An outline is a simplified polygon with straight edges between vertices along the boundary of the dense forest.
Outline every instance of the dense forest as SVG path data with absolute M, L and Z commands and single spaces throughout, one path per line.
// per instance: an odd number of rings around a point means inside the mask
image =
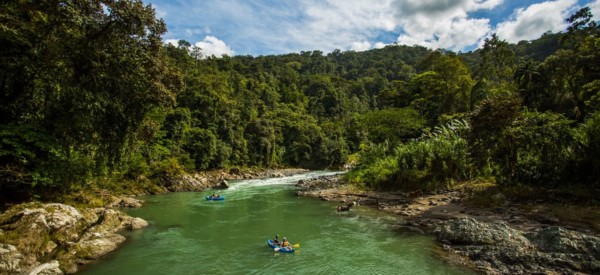
M 298 167 L 318 169 L 352 166 L 347 180 L 364 188 L 380 190 L 435 190 L 464 181 L 484 179 L 502 186 L 577 187 L 592 190 L 600 187 L 600 62 L 600 28 L 587 7 L 568 18 L 569 27 L 564 33 L 547 33 L 536 40 L 509 44 L 496 35 L 487 38 L 482 48 L 472 52 L 458 53 L 415 46 L 393 45 L 362 52 L 336 50 L 328 54 L 312 51 L 271 56 L 204 56 L 202 50 L 183 40 L 176 45 L 164 44 L 160 38 L 166 31 L 165 23 L 156 17 L 153 9 L 139 1 L 7 1 L 0 4 L 0 189 L 1 200 L 50 199 L 82 189 L 124 190 L 159 185 L 165 178 L 195 171 L 234 167 Z

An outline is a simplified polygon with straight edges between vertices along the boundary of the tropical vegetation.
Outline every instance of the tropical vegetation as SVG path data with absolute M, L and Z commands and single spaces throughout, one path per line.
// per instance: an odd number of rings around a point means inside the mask
M 202 50 L 183 40 L 176 45 L 164 44 L 160 38 L 166 31 L 165 23 L 157 18 L 152 7 L 136 0 L 118 1 L 103 0 L 69 1 L 5 1 L 0 6 L 0 187 L 1 200 L 49 199 L 81 189 L 127 190 L 138 184 L 160 185 L 164 178 L 197 171 L 235 167 L 301 167 L 314 169 L 339 168 L 350 162 L 354 167 L 347 177 L 351 183 L 373 190 L 441 190 L 462 181 L 486 179 L 507 187 L 521 185 L 551 188 L 570 185 L 597 190 L 600 184 L 600 28 L 587 7 L 568 18 L 569 27 L 564 33 L 547 33 L 537 40 L 509 44 L 494 34 L 486 40 L 482 48 L 465 54 L 416 46 L 392 45 L 363 52 L 336 50 L 327 54 L 315 51 L 266 56 L 204 56 Z

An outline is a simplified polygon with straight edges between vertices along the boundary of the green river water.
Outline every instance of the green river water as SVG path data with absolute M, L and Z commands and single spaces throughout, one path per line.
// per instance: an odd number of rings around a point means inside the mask
M 336 203 L 323 201 L 313 198 L 297 197 L 294 192 L 297 188 L 293 186 L 298 180 L 331 173 L 327 172 L 313 172 L 290 177 L 230 182 L 231 188 L 220 192 L 225 196 L 225 201 L 208 201 L 204 198 L 213 191 L 199 192 L 173 193 L 165 195 L 142 197 L 146 202 L 142 208 L 129 210 L 128 214 L 146 219 L 150 223 L 149 227 L 138 231 L 125 233 L 128 240 L 123 246 L 97 263 L 88 266 L 80 274 L 273 274 L 277 273 L 292 274 L 466 274 L 467 270 L 446 264 L 434 256 L 434 237 L 399 232 L 395 228 L 398 218 L 363 205 L 341 214 L 335 211 Z M 292 244 L 300 244 L 296 252 L 288 254 L 273 251 L 265 242 L 276 234 L 288 238 Z

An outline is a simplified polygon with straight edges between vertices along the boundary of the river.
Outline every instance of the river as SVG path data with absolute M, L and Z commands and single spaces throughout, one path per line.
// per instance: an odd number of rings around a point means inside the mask
M 321 171 L 287 177 L 256 180 L 232 181 L 229 189 L 220 191 L 225 201 L 208 201 L 204 198 L 213 191 L 175 193 L 153 196 L 142 197 L 146 202 L 142 208 L 127 210 L 128 214 L 146 219 L 151 225 L 143 230 L 125 233 L 128 240 L 123 246 L 100 261 L 85 268 L 80 274 L 272 274 L 276 273 L 293 274 L 466 274 L 467 270 L 445 263 L 434 256 L 435 243 L 433 237 L 399 232 L 394 226 L 399 218 L 362 205 L 341 214 L 335 211 L 336 203 L 296 196 L 294 183 L 301 179 L 334 173 Z M 301 245 L 293 254 L 276 252 L 266 245 L 266 239 L 273 238 L 275 234 L 289 239 L 291 243 Z

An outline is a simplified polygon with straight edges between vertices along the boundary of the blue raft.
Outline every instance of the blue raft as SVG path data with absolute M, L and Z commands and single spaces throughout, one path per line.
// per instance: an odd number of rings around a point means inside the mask
M 274 243 L 273 244 L 273 240 L 269 240 L 271 239 L 267 240 L 267 245 L 272 248 L 276 249 L 276 251 L 278 251 L 286 253 L 291 253 L 295 251 L 295 250 L 292 246 L 284 247 L 280 247 Z
M 206 195 L 206 200 L 219 201 L 221 201 L 225 199 L 224 196 L 217 197 L 207 196 Z

